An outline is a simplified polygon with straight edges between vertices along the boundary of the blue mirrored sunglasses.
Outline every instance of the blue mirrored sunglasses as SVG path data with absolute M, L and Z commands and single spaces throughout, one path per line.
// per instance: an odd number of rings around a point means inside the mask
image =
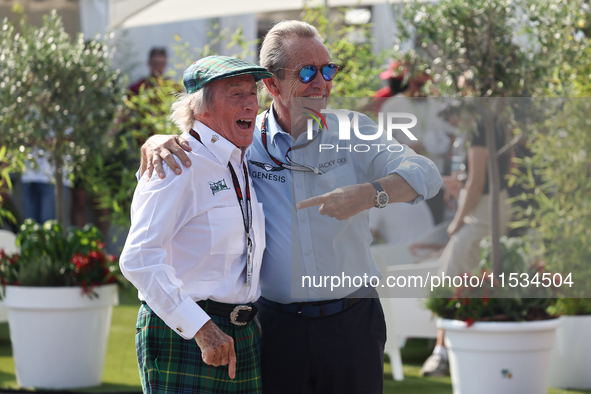
M 299 78 L 302 83 L 309 83 L 314 80 L 318 71 L 317 67 L 313 65 L 302 66 L 299 70 L 288 69 L 279 67 L 276 67 L 277 69 L 281 69 L 299 72 Z M 321 70 L 321 74 L 325 81 L 330 81 L 334 79 L 339 69 L 339 66 L 333 63 L 329 63 L 320 67 Z

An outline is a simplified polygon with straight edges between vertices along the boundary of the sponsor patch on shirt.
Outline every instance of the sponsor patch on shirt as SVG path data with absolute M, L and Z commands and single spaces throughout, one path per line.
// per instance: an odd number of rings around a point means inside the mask
M 210 181 L 208 183 L 210 187 L 212 194 L 213 195 L 214 195 L 219 192 L 225 190 L 230 190 L 227 186 L 224 178 L 221 180 L 216 182 Z

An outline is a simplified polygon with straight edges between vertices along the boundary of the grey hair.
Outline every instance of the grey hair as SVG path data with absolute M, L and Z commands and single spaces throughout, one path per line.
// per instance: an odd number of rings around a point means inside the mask
M 212 95 L 213 91 L 209 85 L 205 85 L 203 88 L 192 94 L 184 93 L 179 94 L 176 101 L 171 105 L 171 114 L 170 118 L 175 125 L 183 132 L 188 132 L 192 127 L 195 119 L 195 115 L 202 114 L 207 111 L 213 109 L 213 100 Z
M 292 37 L 315 38 L 323 42 L 322 38 L 316 28 L 308 23 L 296 20 L 284 20 L 279 22 L 269 30 L 263 41 L 260 53 L 260 65 L 266 68 L 271 72 L 275 73 L 282 80 L 284 75 L 282 69 L 288 64 L 290 60 L 288 55 L 285 50 L 284 40 Z

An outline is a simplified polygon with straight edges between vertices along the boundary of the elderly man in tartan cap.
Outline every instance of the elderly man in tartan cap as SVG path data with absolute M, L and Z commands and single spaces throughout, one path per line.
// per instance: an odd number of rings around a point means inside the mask
M 338 146 L 342 116 L 356 120 L 359 129 L 372 136 L 378 126 L 366 116 L 346 110 L 339 110 L 339 119 L 333 112 L 315 124 L 300 109 L 313 113 L 325 108 L 339 67 L 330 61 L 330 55 L 316 29 L 302 21 L 281 21 L 268 32 L 261 47 L 260 64 L 274 74 L 263 82 L 273 98 L 271 108 L 258 115 L 253 143 L 247 154 L 254 185 L 263 204 L 266 220 L 267 241 L 261 274 L 261 297 L 257 303 L 262 330 L 261 351 L 261 369 L 265 394 L 335 393 L 379 394 L 383 388 L 383 355 L 386 333 L 383 311 L 375 290 L 369 283 L 335 287 L 304 284 L 304 276 L 381 277 L 369 248 L 371 238 L 368 226 L 368 209 L 385 207 L 388 202 L 417 203 L 436 195 L 442 183 L 438 170 L 432 161 L 401 145 L 394 151 L 384 149 L 358 153 L 346 148 L 322 151 L 319 147 Z M 178 171 L 182 168 L 172 157 L 171 151 L 186 164 L 188 155 L 169 137 L 153 137 L 141 149 L 148 160 L 141 165 L 152 164 L 160 176 L 168 176 L 159 169 L 161 157 Z M 368 142 L 351 132 L 349 144 Z M 379 141 L 384 148 L 389 142 L 384 135 Z M 177 138 L 181 146 L 187 143 Z M 294 110 L 294 104 L 302 107 Z
M 186 91 L 172 106 L 172 118 L 192 148 L 190 158 L 196 165 L 179 176 L 149 179 L 147 173 L 142 177 L 135 191 L 132 206 L 132 223 L 120 261 L 123 274 L 137 288 L 142 304 L 138 315 L 136 341 L 138 364 L 144 393 L 261 393 L 259 353 L 259 330 L 255 318 L 258 309 L 253 304 L 260 296 L 259 276 L 265 241 L 264 216 L 251 182 L 245 161 L 245 151 L 252 141 L 258 107 L 256 81 L 273 76 L 266 69 L 241 60 L 222 56 L 210 56 L 195 62 L 184 73 L 183 80 Z M 163 170 L 167 173 L 173 170 L 165 166 Z

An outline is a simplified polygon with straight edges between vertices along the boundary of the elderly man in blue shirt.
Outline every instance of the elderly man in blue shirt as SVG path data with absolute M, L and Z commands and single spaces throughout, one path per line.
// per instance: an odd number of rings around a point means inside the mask
M 261 367 L 265 393 L 358 393 L 362 394 L 383 393 L 383 355 L 386 331 L 382 308 L 369 278 L 381 276 L 370 252 L 371 235 L 368 224 L 368 209 L 384 207 L 388 202 L 418 203 L 435 195 L 442 183 L 437 167 L 428 159 L 384 136 L 378 141 L 369 142 L 363 135 L 374 135 L 378 129 L 373 121 L 363 115 L 346 110 L 323 113 L 339 66 L 330 62 L 330 55 L 314 26 L 298 21 L 282 21 L 267 33 L 261 48 L 260 63 L 275 75 L 263 81 L 273 98 L 272 106 L 257 117 L 255 136 L 247 156 L 254 186 L 265 213 L 266 243 L 261 272 L 261 297 L 257 303 L 262 330 Z M 189 159 L 182 149 L 191 150 L 181 137 L 153 136 L 142 148 L 142 170 L 155 170 L 162 177 L 161 163 L 164 159 L 177 174 L 182 170 L 172 156 L 177 155 L 186 166 Z M 341 127 L 355 124 L 349 140 L 338 140 Z M 312 113 L 318 122 L 310 122 L 305 112 Z M 337 287 L 331 278 L 343 278 Z

